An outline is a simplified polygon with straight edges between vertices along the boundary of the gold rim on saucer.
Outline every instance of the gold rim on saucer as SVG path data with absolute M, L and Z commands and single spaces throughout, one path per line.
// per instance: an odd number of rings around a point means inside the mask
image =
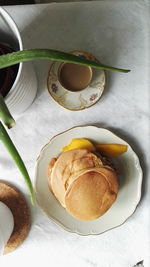
M 48 91 L 54 100 L 60 105 L 69 110 L 77 111 L 80 110 L 91 107 L 99 101 L 103 93 L 105 87 L 106 81 L 105 71 L 103 70 L 96 69 L 92 68 L 93 76 L 92 74 L 92 79 L 88 87 L 82 90 L 83 91 L 73 92 L 66 89 L 60 84 L 58 75 L 60 64 L 61 66 L 62 62 L 52 62 L 48 75 L 47 83 Z M 71 53 L 81 57 L 83 57 L 89 60 L 96 61 L 98 61 L 91 53 L 83 51 L 77 50 L 76 51 L 72 51 Z

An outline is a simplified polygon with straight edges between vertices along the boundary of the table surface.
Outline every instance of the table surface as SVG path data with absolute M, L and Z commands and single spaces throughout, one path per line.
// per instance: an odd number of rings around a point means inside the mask
M 0 267 L 38 266 L 95 267 L 131 267 L 137 262 L 144 259 L 145 267 L 150 266 L 149 257 L 149 210 L 148 179 L 150 179 L 149 156 L 149 141 L 148 137 L 150 133 L 149 106 L 149 62 L 148 58 L 149 54 L 149 1 L 105 1 L 96 2 L 72 3 L 58 3 L 42 5 L 5 7 L 16 22 L 20 30 L 25 48 L 53 48 L 66 51 L 81 49 L 90 51 L 104 63 L 131 69 L 130 73 L 126 74 L 107 72 L 107 84 L 104 96 L 96 105 L 88 109 L 76 112 L 65 110 L 51 99 L 46 88 L 46 81 L 50 62 L 34 62 L 38 80 L 38 94 L 33 104 L 17 121 L 17 125 L 9 131 L 11 137 L 18 148 L 34 181 L 35 161 L 41 149 L 52 136 L 76 125 L 95 124 L 110 129 L 118 135 L 128 141 L 138 155 L 140 159 L 144 174 L 142 197 L 140 204 L 134 214 L 122 226 L 100 235 L 83 237 L 65 231 L 48 219 L 37 206 L 31 207 L 27 189 L 16 168 L 2 145 L 0 149 L 0 179 L 10 181 L 19 187 L 26 197 L 31 209 L 32 222 L 31 231 L 25 241 L 15 252 L 0 258 Z

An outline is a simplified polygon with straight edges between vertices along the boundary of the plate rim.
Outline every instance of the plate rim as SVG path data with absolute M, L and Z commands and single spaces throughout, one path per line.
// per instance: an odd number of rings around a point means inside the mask
M 96 126 L 91 124 L 85 124 L 87 125 L 82 125 L 74 126 L 53 136 L 42 148 L 39 153 L 38 157 L 36 158 L 36 162 L 34 179 L 33 186 L 34 184 L 35 198 L 37 203 L 43 213 L 53 222 L 64 230 L 70 233 L 73 233 L 82 236 L 93 236 L 100 235 L 109 231 L 117 228 L 123 225 L 136 211 L 141 199 L 142 191 L 143 172 L 139 158 L 131 146 L 126 141 L 116 134 L 111 130 L 108 129 L 108 128 Z M 135 154 L 133 155 L 136 156 L 136 159 L 138 163 L 139 171 L 139 177 L 140 185 L 137 187 L 140 187 L 139 194 L 137 194 L 137 201 L 133 211 L 124 221 L 116 226 L 113 227 L 105 230 L 99 233 L 91 233 L 85 234 L 80 232 L 76 230 L 72 230 L 64 225 L 64 224 L 49 215 L 42 206 L 36 196 L 37 192 L 36 188 L 37 176 L 37 171 L 40 157 L 46 148 L 53 140 L 59 136 L 68 132 L 74 129 L 79 128 L 85 128 L 87 127 L 91 127 L 105 130 L 112 134 L 118 138 L 121 139 L 130 146 L 131 151 Z

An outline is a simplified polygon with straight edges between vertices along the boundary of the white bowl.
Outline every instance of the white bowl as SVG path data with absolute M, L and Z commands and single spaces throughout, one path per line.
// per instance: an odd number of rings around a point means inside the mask
M 35 73 L 33 68 L 32 63 L 20 63 L 17 75 L 13 85 L 9 92 L 5 98 L 6 103 L 10 111 L 14 114 L 20 115 L 20 113 L 24 112 L 31 104 L 33 101 L 36 95 L 37 89 L 37 81 Z M 4 42 L 8 43 L 16 50 L 22 50 L 23 46 L 21 36 L 17 27 L 15 23 L 8 13 L 1 7 L 0 8 L 0 29 L 1 41 Z
M 68 231 L 77 233 L 83 235 L 90 235 L 99 234 L 123 224 L 134 212 L 140 200 L 141 196 L 142 170 L 137 156 L 129 144 L 117 136 L 107 129 L 90 126 L 84 126 L 82 127 L 75 127 L 52 138 L 48 144 L 42 149 L 37 161 L 35 176 L 35 184 L 36 198 L 39 205 L 49 218 L 51 219 Z M 62 207 L 48 188 L 47 173 L 48 163 L 52 157 L 57 157 L 61 151 L 61 148 L 70 142 L 72 138 L 87 138 L 97 143 L 115 143 L 128 145 L 128 150 L 123 154 L 115 158 L 115 164 L 119 170 L 121 170 L 119 177 L 119 191 L 117 199 L 111 208 L 101 217 L 92 221 L 82 221 L 74 218 Z

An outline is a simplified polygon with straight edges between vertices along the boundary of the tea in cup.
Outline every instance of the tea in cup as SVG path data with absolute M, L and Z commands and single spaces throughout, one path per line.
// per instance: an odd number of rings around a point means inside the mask
M 58 78 L 61 85 L 66 89 L 73 92 L 77 92 L 85 89 L 86 88 L 87 88 L 91 81 L 92 77 L 92 71 L 91 67 L 72 63 L 62 63 L 59 68 L 58 73 Z

